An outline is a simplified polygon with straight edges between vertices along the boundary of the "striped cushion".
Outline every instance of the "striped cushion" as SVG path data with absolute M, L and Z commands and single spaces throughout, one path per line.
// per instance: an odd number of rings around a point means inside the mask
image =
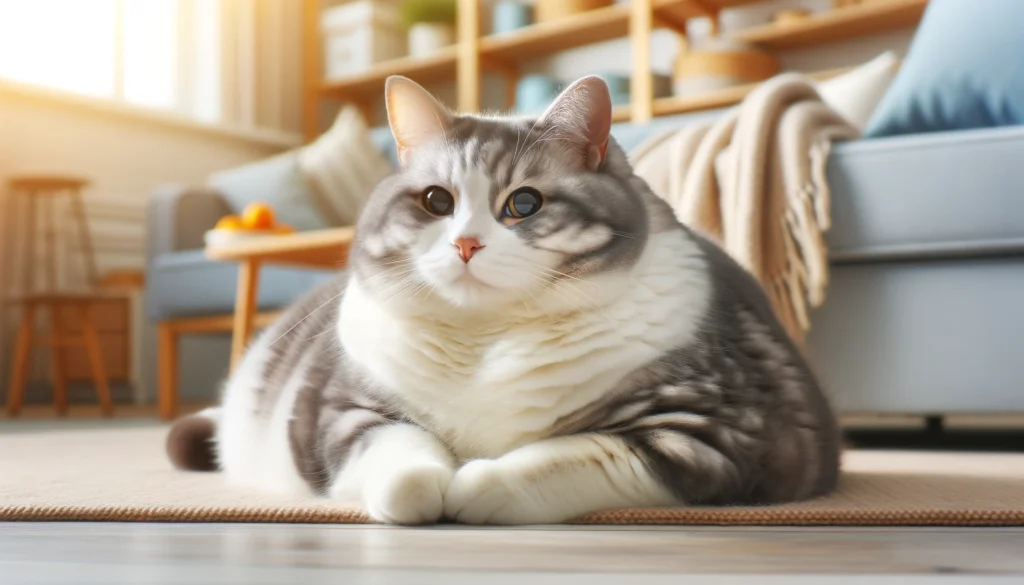
M 317 204 L 327 222 L 333 226 L 353 225 L 375 185 L 394 170 L 390 161 L 375 145 L 371 138 L 370 132 L 360 113 L 354 107 L 346 106 L 341 110 L 332 127 L 315 141 L 297 151 L 299 167 L 313 185 Z

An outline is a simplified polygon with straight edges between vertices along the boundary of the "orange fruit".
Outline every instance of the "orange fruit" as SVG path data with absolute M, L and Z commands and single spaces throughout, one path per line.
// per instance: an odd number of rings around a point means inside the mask
M 216 224 L 215 229 L 224 230 L 238 230 L 243 229 L 242 219 L 235 215 L 229 215 L 220 219 Z
M 275 224 L 275 215 L 273 209 L 268 205 L 261 203 L 254 203 L 249 205 L 243 210 L 242 223 L 246 229 L 255 230 L 269 230 L 273 228 Z

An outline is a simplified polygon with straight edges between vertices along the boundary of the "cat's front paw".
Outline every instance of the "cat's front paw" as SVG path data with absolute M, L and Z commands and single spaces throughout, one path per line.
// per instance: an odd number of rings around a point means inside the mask
M 397 469 L 373 479 L 366 484 L 364 498 L 366 509 L 370 516 L 379 521 L 394 524 L 412 525 L 434 523 L 440 519 L 444 510 L 444 496 L 454 475 L 450 468 L 439 464 L 428 464 Z
M 531 522 L 523 513 L 525 502 L 522 498 L 525 494 L 515 489 L 516 478 L 503 469 L 501 464 L 493 460 L 476 460 L 468 463 L 456 472 L 445 495 L 444 514 L 446 518 L 465 524 L 519 524 Z

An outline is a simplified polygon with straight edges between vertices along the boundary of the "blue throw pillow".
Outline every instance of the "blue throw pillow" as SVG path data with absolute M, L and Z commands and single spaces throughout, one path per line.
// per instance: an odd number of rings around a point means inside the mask
M 917 133 L 1024 124 L 1024 0 L 931 0 L 899 72 L 882 101 L 876 109 L 864 133 L 867 138 Z

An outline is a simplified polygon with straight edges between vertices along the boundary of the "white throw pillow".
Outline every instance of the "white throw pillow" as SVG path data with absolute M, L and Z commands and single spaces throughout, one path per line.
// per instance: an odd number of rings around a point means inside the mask
M 823 100 L 860 131 L 864 131 L 875 109 L 882 99 L 896 75 L 901 61 L 894 51 L 888 51 L 850 71 L 825 81 L 816 84 L 817 89 Z
M 298 163 L 302 171 L 312 182 L 318 204 L 329 224 L 334 226 L 354 224 L 369 195 L 378 182 L 393 171 L 392 165 L 385 155 L 378 150 L 371 139 L 369 130 L 359 111 L 351 106 L 343 106 L 331 128 L 314 141 L 298 150 Z

